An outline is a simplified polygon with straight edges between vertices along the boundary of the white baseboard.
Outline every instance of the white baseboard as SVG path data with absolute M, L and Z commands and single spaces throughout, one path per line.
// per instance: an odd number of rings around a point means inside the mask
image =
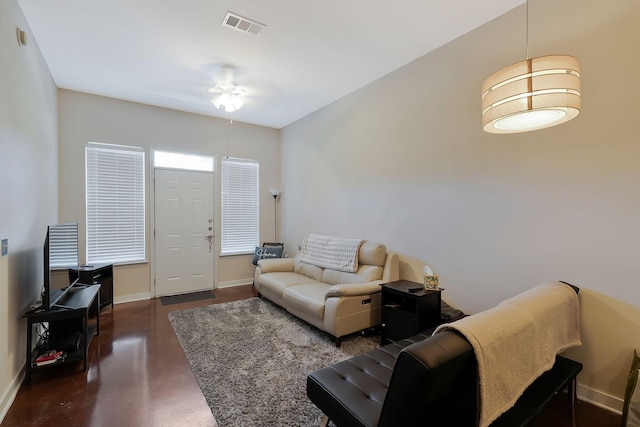
M 589 388 L 583 385 L 579 384 L 577 386 L 577 397 L 581 400 L 614 413 L 622 414 L 623 405 L 624 403 L 623 399 L 613 396 L 607 394 L 597 390 Z
M 114 304 L 118 304 L 137 301 L 146 300 L 151 299 L 151 293 L 147 292 L 143 293 L 133 294 L 130 294 L 114 298 Z
M 237 286 L 245 285 L 249 285 L 253 283 L 253 278 L 249 279 L 243 279 L 231 281 L 223 282 L 219 282 L 217 288 L 218 289 Z
M 14 401 L 21 384 L 24 378 L 25 373 L 24 369 L 21 369 L 17 376 L 9 386 L 4 392 L 0 401 L 0 424 L 3 421 L 11 406 Z

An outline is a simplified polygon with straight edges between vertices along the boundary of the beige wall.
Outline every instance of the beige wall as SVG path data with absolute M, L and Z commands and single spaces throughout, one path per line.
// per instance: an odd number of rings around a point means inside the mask
M 558 127 L 523 134 L 495 136 L 481 131 L 480 90 L 483 79 L 500 68 L 525 58 L 524 5 L 282 130 L 282 231 L 289 249 L 308 231 L 381 241 L 402 254 L 402 277 L 420 280 L 420 268 L 427 262 L 440 276 L 446 299 L 470 313 L 481 311 L 532 286 L 548 280 L 564 280 L 582 287 L 584 347 L 569 353 L 586 364 L 579 378 L 581 397 L 619 410 L 633 347 L 640 346 L 640 294 L 638 290 L 640 239 L 639 213 L 640 151 L 638 128 L 640 81 L 637 77 L 640 66 L 640 3 L 635 0 L 617 0 L 613 2 L 540 0 L 530 5 L 530 56 L 565 53 L 579 57 L 582 68 L 582 113 L 577 119 Z
M 39 296 L 43 283 L 43 244 L 48 224 L 56 223 L 58 216 L 58 181 L 56 88 L 16 0 L 0 1 L 0 230 L 0 239 L 9 239 L 9 254 L 0 258 L 0 420 L 4 417 L 21 383 L 25 359 L 26 323 L 20 316 Z M 29 42 L 26 47 L 19 47 L 16 36 L 16 25 L 27 31 Z
M 221 157 L 226 155 L 257 160 L 260 164 L 261 237 L 268 241 L 273 234 L 273 222 L 274 218 L 273 201 L 268 189 L 279 186 L 280 150 L 280 131 L 273 129 L 224 120 L 66 90 L 59 90 L 58 98 L 60 154 L 60 221 L 78 221 L 80 230 L 80 257 L 83 262 L 85 258 L 85 219 L 84 148 L 87 142 L 97 142 L 145 147 L 148 164 L 151 149 L 157 149 L 216 156 L 215 193 L 216 230 L 220 228 L 219 214 L 220 198 L 218 174 Z M 121 302 L 154 296 L 152 281 L 154 275 L 153 254 L 153 172 L 148 170 L 146 186 L 147 208 L 147 263 L 115 267 L 114 286 L 115 302 Z M 216 258 L 216 283 L 221 286 L 252 282 L 253 274 L 252 255 Z M 219 238 L 215 250 L 219 253 Z

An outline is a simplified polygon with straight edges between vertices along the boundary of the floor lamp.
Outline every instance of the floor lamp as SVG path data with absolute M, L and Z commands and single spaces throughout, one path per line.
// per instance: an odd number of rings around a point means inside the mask
M 277 225 L 278 217 L 277 212 L 278 214 L 277 207 L 277 199 L 280 194 L 281 194 L 281 190 L 279 189 L 271 189 L 269 190 L 274 199 L 274 242 L 278 242 L 278 230 Z

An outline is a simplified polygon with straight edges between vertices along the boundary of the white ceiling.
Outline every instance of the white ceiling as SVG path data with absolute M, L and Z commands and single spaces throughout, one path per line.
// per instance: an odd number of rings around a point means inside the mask
M 412 61 L 517 6 L 526 0 L 386 0 L 108 0 L 18 0 L 32 31 L 31 38 L 36 40 L 58 87 L 78 91 L 228 119 L 230 114 L 213 107 L 208 89 L 223 76 L 222 65 L 235 66 L 234 80 L 248 90 L 245 106 L 233 114 L 234 120 L 276 128 L 281 128 Z M 240 32 L 220 25 L 228 10 L 267 25 L 260 36 Z

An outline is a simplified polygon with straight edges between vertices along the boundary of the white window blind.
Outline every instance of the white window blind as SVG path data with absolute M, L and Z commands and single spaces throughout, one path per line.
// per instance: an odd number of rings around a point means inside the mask
M 88 264 L 101 262 L 118 263 L 145 261 L 145 241 L 144 150 L 133 147 L 97 145 L 87 146 L 85 150 L 86 188 L 87 243 L 86 247 Z
M 67 223 L 49 226 L 49 260 L 51 268 L 67 268 L 71 267 L 78 268 L 78 222 Z
M 221 174 L 221 254 L 226 255 L 248 253 L 253 253 L 255 248 L 259 243 L 259 180 L 259 166 L 257 162 L 243 159 L 222 158 Z

